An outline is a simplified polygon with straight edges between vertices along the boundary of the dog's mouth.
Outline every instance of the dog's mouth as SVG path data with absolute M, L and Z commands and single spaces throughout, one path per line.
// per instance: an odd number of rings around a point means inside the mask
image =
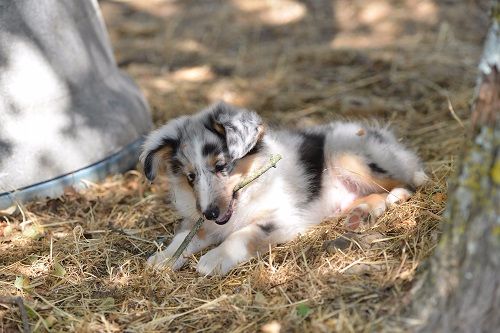
M 236 197 L 234 194 L 230 201 L 227 209 L 225 213 L 217 218 L 214 222 L 219 225 L 223 225 L 227 223 L 231 217 L 233 213 L 235 204 L 236 202 Z

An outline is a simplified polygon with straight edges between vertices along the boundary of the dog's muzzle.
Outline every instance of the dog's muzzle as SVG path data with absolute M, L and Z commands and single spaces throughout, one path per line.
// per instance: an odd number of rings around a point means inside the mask
M 203 213 L 205 219 L 210 220 L 215 220 L 219 217 L 220 213 L 219 208 L 215 205 L 210 205 Z
M 215 223 L 219 225 L 223 225 L 227 223 L 231 217 L 233 213 L 237 195 L 233 195 L 232 199 L 231 200 L 225 213 L 214 220 Z

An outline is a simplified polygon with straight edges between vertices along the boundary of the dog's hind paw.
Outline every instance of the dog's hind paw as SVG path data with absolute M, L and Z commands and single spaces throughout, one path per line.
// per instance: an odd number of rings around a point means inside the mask
M 365 207 L 365 204 L 361 204 L 350 211 L 345 221 L 345 227 L 350 230 L 356 230 L 364 228 L 370 225 L 371 218 L 370 213 L 368 207 Z
M 347 210 L 347 215 L 344 224 L 347 229 L 354 231 L 362 231 L 367 229 L 374 225 L 378 217 L 379 217 L 386 211 L 387 207 L 386 200 L 388 194 L 380 194 L 373 194 L 357 199 L 351 208 Z
M 401 188 L 393 188 L 395 189 L 391 190 L 386 199 L 386 203 L 388 207 L 391 207 L 398 204 L 408 201 L 409 199 L 413 194 L 414 193 L 408 190 L 409 189 Z
M 350 210 L 346 218 L 345 223 L 345 227 L 350 230 L 357 231 L 362 231 L 367 229 L 374 225 L 378 217 L 382 215 L 385 211 L 386 207 L 385 205 L 381 205 L 374 207 L 366 203 L 362 203 Z

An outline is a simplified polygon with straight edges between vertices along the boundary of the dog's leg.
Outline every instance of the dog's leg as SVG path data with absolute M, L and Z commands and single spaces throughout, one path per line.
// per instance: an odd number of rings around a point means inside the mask
M 209 251 L 201 257 L 197 266 L 197 271 L 204 275 L 225 275 L 234 267 L 240 263 L 248 260 L 255 256 L 260 251 L 266 251 L 273 238 L 271 234 L 273 230 L 273 224 L 268 222 L 267 224 L 263 224 L 253 223 L 233 233 L 222 243 L 217 247 Z
M 161 251 L 149 257 L 146 263 L 150 266 L 157 267 L 161 267 L 165 265 L 179 247 L 189 233 L 189 229 L 184 229 L 177 233 L 176 233 L 172 241 L 163 252 Z M 214 239 L 203 234 L 203 228 L 193 238 L 188 245 L 180 257 L 175 262 L 172 267 L 173 270 L 177 270 L 183 266 L 189 256 L 200 251 L 214 243 Z
M 406 189 L 402 188 L 394 188 L 388 193 L 375 193 L 357 199 L 346 209 L 347 217 L 344 225 L 349 229 L 354 230 L 361 230 L 371 226 L 376 220 L 379 217 L 386 211 L 387 207 L 391 207 L 393 205 L 407 201 L 413 193 Z
M 386 203 L 387 193 L 375 193 L 356 199 L 346 210 L 347 216 L 345 222 L 345 226 L 349 229 L 353 230 L 364 229 L 374 223 L 376 219 L 386 211 Z

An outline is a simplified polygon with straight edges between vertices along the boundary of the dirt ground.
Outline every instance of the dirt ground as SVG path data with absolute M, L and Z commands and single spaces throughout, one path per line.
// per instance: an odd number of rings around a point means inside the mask
M 322 242 L 345 233 L 340 218 L 326 221 L 311 232 L 237 268 L 225 277 L 199 277 L 194 269 L 198 254 L 179 272 L 145 270 L 145 259 L 157 249 L 156 243 L 169 242 L 178 218 L 168 205 L 165 178 L 150 186 L 138 170 L 112 177 L 99 184 L 91 184 L 85 193 L 69 191 L 62 198 L 31 203 L 12 214 L 3 212 L 0 218 L 0 294 L 24 296 L 32 329 L 40 331 L 135 332 L 195 331 L 200 332 L 405 332 L 417 322 L 404 314 L 418 273 L 436 245 L 447 195 L 447 179 L 452 174 L 465 136 L 478 61 L 488 24 L 488 0 L 377 0 L 234 0 L 222 1 L 124 0 L 99 2 L 119 66 L 136 80 L 149 102 L 156 127 L 178 115 L 192 113 L 219 99 L 257 110 L 270 125 L 305 126 L 338 119 L 371 118 L 390 123 L 404 141 L 419 151 L 432 181 L 408 202 L 386 212 L 363 240 L 342 251 L 324 252 Z M 21 324 L 17 307 L 0 304 L 0 331 L 17 331 Z

